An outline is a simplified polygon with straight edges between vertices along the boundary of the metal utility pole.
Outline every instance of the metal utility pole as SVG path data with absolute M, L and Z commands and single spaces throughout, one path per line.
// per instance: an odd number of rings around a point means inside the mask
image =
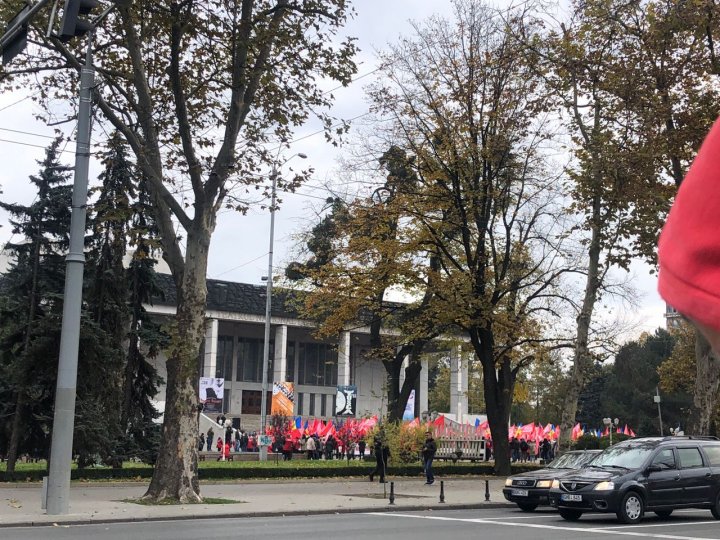
M 272 171 L 271 205 L 270 210 L 271 215 L 267 280 L 266 289 L 266 304 L 263 353 L 263 366 L 261 392 L 261 417 L 259 438 L 265 435 L 265 429 L 267 421 L 267 405 L 266 401 L 268 382 L 269 352 L 270 339 L 272 283 L 273 263 L 274 235 L 276 192 L 277 176 L 278 172 L 277 165 L 274 164 Z M 267 445 L 259 445 L 259 461 L 267 461 Z
M 660 436 L 664 436 L 663 429 L 663 424 L 661 410 L 661 400 L 659 392 L 659 388 L 660 387 L 656 386 L 656 394 L 654 397 L 654 401 L 657 405 L 658 410 L 659 422 L 660 432 Z
M 69 252 L 66 258 L 66 269 L 60 349 L 52 437 L 51 456 L 48 485 L 47 515 L 68 514 L 74 423 L 83 281 L 84 267 L 84 241 L 86 225 L 86 212 L 90 150 L 92 90 L 95 80 L 95 72 L 92 61 L 93 33 L 90 31 L 84 67 L 81 71 L 81 82 L 72 206 L 69 246 Z
M 270 212 L 271 212 L 268 266 L 267 282 L 266 289 L 266 302 L 263 355 L 263 366 L 261 392 L 261 419 L 260 432 L 257 439 L 265 435 L 265 430 L 267 422 L 267 405 L 266 400 L 268 389 L 268 376 L 271 321 L 272 289 L 273 258 L 274 242 L 275 211 L 277 187 L 277 179 L 279 172 L 278 163 L 274 163 L 271 174 L 272 179 Z M 267 461 L 267 445 L 259 445 L 259 461 Z M 307 156 L 303 153 L 297 153 L 287 159 L 282 164 L 286 163 L 296 156 L 306 160 Z

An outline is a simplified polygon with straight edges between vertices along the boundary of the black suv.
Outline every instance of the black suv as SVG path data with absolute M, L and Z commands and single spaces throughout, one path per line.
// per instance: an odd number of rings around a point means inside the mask
M 548 504 L 548 494 L 554 479 L 563 477 L 584 466 L 599 454 L 600 450 L 579 451 L 567 452 L 553 461 L 545 468 L 515 475 L 507 478 L 503 494 L 508 501 L 515 502 L 522 511 L 530 512 L 542 504 Z
M 676 508 L 709 508 L 716 519 L 720 519 L 720 441 L 714 438 L 678 437 L 644 438 L 628 440 L 608 448 L 595 458 L 590 465 L 553 483 L 550 493 L 550 504 L 558 509 L 564 519 L 572 521 L 579 519 L 584 512 L 614 512 L 621 521 L 632 524 L 640 522 L 646 510 L 651 510 L 661 517 L 668 517 Z

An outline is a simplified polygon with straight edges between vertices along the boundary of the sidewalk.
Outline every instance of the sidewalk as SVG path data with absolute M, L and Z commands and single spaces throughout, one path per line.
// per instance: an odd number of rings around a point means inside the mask
M 201 483 L 201 492 L 204 497 L 231 499 L 239 502 L 232 504 L 210 504 L 147 506 L 123 501 L 143 496 L 148 483 L 72 483 L 70 513 L 62 516 L 48 516 L 41 508 L 41 486 L 36 484 L 0 484 L 0 527 L 59 524 L 99 523 L 103 522 L 272 516 L 395 510 L 405 511 L 431 509 L 490 508 L 515 506 L 506 502 L 502 494 L 503 479 L 489 479 L 490 502 L 485 502 L 485 478 L 451 478 L 444 480 L 445 503 L 440 503 L 440 478 L 431 486 L 425 486 L 423 478 L 394 478 L 395 504 L 389 505 L 390 483 L 384 484 L 357 479 L 290 480 L 244 481 L 232 483 Z

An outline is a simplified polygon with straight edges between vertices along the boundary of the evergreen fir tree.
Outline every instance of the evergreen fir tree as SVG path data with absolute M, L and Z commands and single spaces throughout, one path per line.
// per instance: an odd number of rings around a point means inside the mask
M 38 176 L 30 176 L 30 180 L 37 190 L 35 200 L 28 206 L 12 203 L 0 202 L 0 207 L 10 213 L 13 238 L 18 237 L 18 242 L 6 244 L 6 250 L 14 259 L 3 278 L 3 301 L 0 311 L 1 330 L 0 335 L 0 395 L 3 442 L 8 459 L 7 471 L 13 472 L 19 452 L 46 455 L 49 445 L 47 417 L 51 415 L 54 384 L 57 370 L 57 351 L 59 347 L 59 323 L 61 316 L 65 269 L 64 254 L 67 250 L 70 219 L 71 191 L 66 173 L 60 172 L 59 149 L 62 139 L 57 137 L 47 150 L 45 158 L 37 163 L 42 167 Z
M 93 279 L 90 285 L 93 320 L 110 336 L 116 353 L 121 355 L 121 368 L 107 380 L 111 387 L 105 398 L 112 407 L 107 416 L 107 433 L 110 437 L 109 447 L 104 454 L 104 460 L 118 467 L 125 460 L 136 456 L 149 462 L 157 445 L 156 434 L 159 428 L 153 421 L 159 416 L 152 403 L 152 398 L 156 395 L 159 381 L 156 371 L 145 359 L 143 348 L 153 355 L 157 353 L 159 329 L 147 316 L 142 304 L 148 302 L 153 292 L 154 261 L 151 257 L 153 228 L 146 218 L 147 196 L 134 166 L 127 157 L 127 150 L 121 138 L 116 134 L 111 137 L 104 159 L 105 169 L 100 177 L 102 183 L 95 208 L 92 242 Z M 123 268 L 123 260 L 129 245 L 135 246 L 135 253 L 128 269 Z

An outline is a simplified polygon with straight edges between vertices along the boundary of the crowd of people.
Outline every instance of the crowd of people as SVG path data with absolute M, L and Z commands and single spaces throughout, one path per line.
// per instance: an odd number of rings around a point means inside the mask
M 524 438 L 512 437 L 509 444 L 511 453 L 511 462 L 533 462 L 540 460 L 546 463 L 552 461 L 557 451 L 557 441 L 552 442 L 545 437 L 540 444 L 536 444 L 535 441 L 528 441 Z
M 321 438 L 318 434 L 304 435 L 298 439 L 290 438 L 281 433 L 275 436 L 268 450 L 282 455 L 284 460 L 291 460 L 293 453 L 305 453 L 308 459 L 320 460 L 345 459 L 349 460 L 364 457 L 366 452 L 366 443 L 363 439 L 346 441 L 331 434 Z M 198 437 L 198 451 L 214 451 L 221 453 L 218 459 L 227 458 L 231 452 L 259 452 L 259 435 L 255 432 L 248 432 L 242 429 L 234 429 L 230 421 L 226 420 L 225 416 L 218 416 L 217 420 L 219 435 L 215 440 L 216 432 L 213 426 L 209 427 L 206 433 L 200 433 Z

